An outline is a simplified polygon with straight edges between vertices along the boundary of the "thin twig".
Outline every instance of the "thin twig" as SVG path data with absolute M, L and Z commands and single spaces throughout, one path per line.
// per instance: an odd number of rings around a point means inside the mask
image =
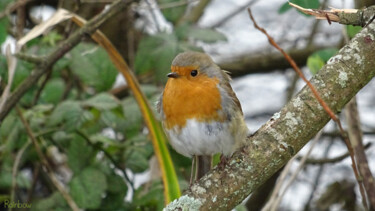
M 258 2 L 260 0 L 250 0 L 242 6 L 234 10 L 225 16 L 223 17 L 215 23 L 208 27 L 210 28 L 214 28 L 222 26 L 223 24 L 227 22 L 241 12 L 247 8 Z
M 277 183 L 285 184 L 285 185 L 281 191 L 281 188 L 279 189 L 274 188 L 276 189 L 273 191 L 277 193 L 275 194 L 271 194 L 276 197 L 275 198 L 271 198 L 264 208 L 261 210 L 267 210 L 276 211 L 281 201 L 281 200 L 290 186 L 295 180 L 298 174 L 302 169 L 305 165 L 305 163 L 308 157 L 321 137 L 322 131 L 320 131 L 315 137 L 312 142 L 309 149 L 305 155 L 303 157 L 299 163 L 297 169 L 293 172 L 288 181 L 281 180 Z M 290 170 L 290 168 L 286 168 L 282 171 L 285 176 Z M 294 158 L 289 161 L 289 162 L 293 162 L 295 160 L 295 156 Z M 284 171 L 286 171 L 285 175 Z
M 309 36 L 307 46 L 309 46 L 313 44 L 315 37 L 316 34 L 318 30 L 320 21 L 316 20 L 315 20 L 313 25 L 312 28 L 311 32 Z M 328 0 L 325 0 L 321 3 L 320 8 L 325 8 L 327 4 Z
M 308 86 L 319 103 L 334 122 L 337 124 L 341 134 L 342 138 L 344 139 L 348 149 L 350 153 L 350 155 L 352 162 L 352 168 L 360 188 L 362 194 L 363 192 L 364 194 L 363 187 L 359 184 L 361 184 L 361 178 L 359 174 L 355 158 L 354 157 L 354 153 L 348 137 L 342 126 L 341 122 L 336 116 L 334 113 L 326 103 L 320 96 L 318 92 L 314 86 L 308 81 L 300 69 L 296 64 L 294 60 L 282 49 L 266 31 L 265 29 L 258 26 L 253 16 L 252 15 L 250 8 L 248 8 L 248 12 L 251 20 L 253 21 L 254 25 L 255 29 L 256 28 L 267 36 L 269 43 L 282 53 L 286 59 L 302 79 L 302 80 L 306 82 L 307 86 Z M 364 195 L 362 195 L 362 197 L 367 197 Z
M 29 189 L 27 195 L 27 201 L 25 202 L 30 203 L 32 201 L 32 197 L 38 180 L 40 169 L 40 163 L 38 162 L 33 165 L 33 171 L 31 187 Z
M 32 106 L 36 105 L 37 104 L 41 94 L 50 78 L 52 74 L 52 67 L 47 73 L 43 81 L 37 91 L 32 101 Z
M 16 29 L 16 34 L 17 39 L 21 38 L 23 36 L 24 30 L 26 23 L 26 9 L 25 5 L 22 5 L 17 8 Z
M 212 0 L 200 0 L 197 5 L 192 8 L 183 16 L 178 20 L 177 25 L 181 25 L 181 24 L 189 22 L 192 23 L 197 23 L 203 14 L 204 11 L 206 7 L 211 1 Z
M 26 4 L 34 0 L 20 0 L 13 3 L 10 3 L 3 12 L 0 13 L 0 19 L 12 13 L 13 12 L 19 7 L 25 6 Z
M 57 178 L 53 172 L 52 168 L 49 164 L 40 147 L 29 125 L 29 124 L 24 117 L 20 108 L 16 107 L 16 110 L 23 124 L 30 139 L 34 146 L 39 158 L 46 169 L 48 175 L 54 185 L 61 194 L 68 204 L 72 210 L 76 211 L 80 210 L 75 202 L 61 183 Z
M 12 184 L 11 188 L 10 201 L 13 202 L 15 201 L 15 196 L 17 181 L 17 177 L 19 165 L 22 157 L 25 151 L 30 144 L 30 141 L 27 141 L 18 152 L 15 159 L 12 170 Z M 12 205 L 9 209 L 9 211 L 12 211 L 13 206 Z
M 153 20 L 156 27 L 157 32 L 161 32 L 161 28 L 158 20 L 157 19 L 156 14 L 155 16 L 155 12 L 154 10 L 150 10 L 151 16 Z M 150 7 L 148 8 L 152 8 L 151 6 L 151 2 L 150 4 L 149 0 L 145 0 L 146 4 Z
M 19 52 L 13 55 L 17 56 L 16 57 L 23 60 L 31 63 L 38 64 L 42 63 L 46 58 L 44 57 L 33 55 L 26 54 L 24 53 Z
M 306 161 L 306 163 L 313 165 L 317 165 L 332 164 L 339 162 L 350 156 L 350 153 L 348 152 L 345 153 L 336 157 L 330 158 L 319 159 L 309 158 Z M 369 142 L 363 147 L 366 149 L 367 149 L 373 145 Z M 297 161 L 298 160 L 302 159 L 302 157 L 297 157 Z
M 310 192 L 310 194 L 307 201 L 306 202 L 304 210 L 305 211 L 311 210 L 310 205 L 310 204 L 313 200 L 313 198 L 317 189 L 319 182 L 323 172 L 325 166 L 321 165 L 318 170 L 315 176 L 315 178 L 313 184 L 312 189 Z M 328 156 L 328 154 L 332 147 L 334 142 L 332 141 L 330 141 L 328 145 L 325 149 L 324 154 L 323 156 L 326 157 Z M 308 164 L 308 158 L 306 161 L 306 164 Z
M 17 64 L 17 60 L 12 54 L 11 56 L 10 47 L 9 43 L 6 47 L 6 55 L 8 66 L 8 83 L 5 88 L 1 96 L 0 101 L 0 112 L 2 111 L 8 99 L 8 94 L 9 96 L 10 92 L 14 77 Z
M 99 150 L 102 151 L 105 155 L 111 162 L 115 167 L 123 173 L 125 179 L 129 184 L 133 193 L 135 191 L 133 182 L 131 181 L 124 168 L 117 163 L 116 161 L 109 152 L 108 153 L 105 149 L 98 145 L 93 144 L 89 137 L 83 132 L 77 128 L 76 133 L 79 135 L 91 146 L 94 148 Z
M 368 202 L 367 202 L 370 206 L 370 210 L 375 208 L 375 185 L 374 178 L 369 167 L 367 158 L 365 153 L 365 149 L 363 145 L 363 136 L 360 125 L 360 120 L 356 100 L 355 96 L 347 105 L 345 109 L 345 114 L 347 121 L 348 129 L 348 133 L 350 137 L 351 144 L 353 147 L 354 154 L 357 162 L 359 172 L 362 179 L 362 184 L 367 194 L 368 198 Z M 363 200 L 367 200 L 364 197 Z

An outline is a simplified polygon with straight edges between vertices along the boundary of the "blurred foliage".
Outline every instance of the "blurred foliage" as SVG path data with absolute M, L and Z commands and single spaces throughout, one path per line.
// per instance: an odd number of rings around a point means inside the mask
M 7 34 L 7 30 L 6 32 L 8 23 L 5 19 L 1 19 L 3 20 L 0 20 L 0 43 L 2 43 L 5 41 Z
M 196 45 L 197 42 L 213 43 L 219 41 L 226 41 L 226 37 L 222 34 L 214 30 L 198 28 L 189 24 L 183 24 L 175 28 L 176 29 L 171 33 L 166 33 L 162 32 L 155 35 L 143 37 L 140 42 L 135 60 L 135 68 L 138 74 L 151 74 L 157 82 L 165 83 L 167 79 L 166 74 L 170 72 L 170 66 L 173 59 L 177 54 L 186 51 L 202 51 L 204 50 Z
M 150 166 L 150 161 L 154 154 L 153 147 L 149 139 L 139 107 L 131 95 L 120 99 L 109 93 L 115 83 L 118 73 L 104 49 L 90 42 L 82 42 L 59 60 L 41 80 L 27 91 L 18 104 L 53 169 L 69 191 L 70 195 L 80 208 L 88 210 L 161 210 L 164 206 L 163 184 L 159 177 L 153 175 L 152 180 L 135 189 L 131 202 L 123 200 L 131 188 L 124 174 L 125 168 L 135 174 L 144 172 L 149 169 L 158 169 L 158 166 Z M 54 187 L 45 171 L 40 166 L 40 161 L 33 146 L 29 141 L 23 125 L 15 111 L 11 111 L 0 125 L 0 192 L 5 198 L 9 198 L 13 179 L 12 170 L 17 152 L 24 146 L 28 146 L 22 156 L 16 181 L 17 187 L 16 196 L 25 199 L 27 195 L 31 195 L 32 210 L 68 210 L 69 207 L 62 195 Z M 157 85 L 166 81 L 165 74 L 169 72 L 172 59 L 180 52 L 191 50 L 202 51 L 198 43 L 212 43 L 226 40 L 224 35 L 212 29 L 204 29 L 190 24 L 180 24 L 170 33 L 162 32 L 152 35 L 143 35 L 138 46 L 134 59 L 136 74 L 140 76 L 151 76 L 148 84 L 144 84 L 140 86 L 152 106 L 157 101 L 161 90 Z M 56 28 L 41 36 L 32 40 L 22 49 L 24 53 L 41 56 L 47 55 L 59 45 L 66 35 Z M 190 175 L 191 160 L 171 150 L 181 189 L 187 188 Z M 11 91 L 17 89 L 32 72 L 36 65 L 27 61 L 18 60 Z M 174 8 L 162 10 L 163 14 L 171 23 L 176 24 L 186 9 L 186 5 Z M 0 91 L 8 84 L 8 69 L 5 56 L 0 53 Z M 6 17 L 0 20 L 0 43 L 3 43 L 11 25 Z M 10 1 L 1 1 L 0 10 L 2 11 Z M 164 0 L 159 3 L 173 3 L 175 0 Z M 56 153 L 49 153 L 51 149 L 57 149 Z M 34 179 L 35 172 L 39 172 Z
M 328 48 L 326 49 L 320 50 L 315 52 L 309 56 L 307 62 L 307 66 L 312 74 L 316 74 L 327 62 L 328 60 L 338 52 L 338 49 L 334 48 Z
M 166 19 L 174 24 L 178 24 L 177 23 L 184 15 L 187 8 L 187 5 L 185 4 L 180 6 L 164 9 L 162 11 L 163 14 Z M 175 1 L 177 0 L 160 0 L 158 1 L 160 5 L 177 2 Z
M 354 37 L 356 34 L 362 30 L 362 27 L 360 26 L 346 25 L 346 30 L 348 35 L 350 39 Z

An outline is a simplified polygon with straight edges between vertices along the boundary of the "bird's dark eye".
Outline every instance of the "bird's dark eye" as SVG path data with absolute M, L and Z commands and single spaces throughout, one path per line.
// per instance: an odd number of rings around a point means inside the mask
M 197 70 L 196 70 L 192 70 L 190 74 L 192 74 L 190 75 L 194 77 L 197 76 L 198 72 Z

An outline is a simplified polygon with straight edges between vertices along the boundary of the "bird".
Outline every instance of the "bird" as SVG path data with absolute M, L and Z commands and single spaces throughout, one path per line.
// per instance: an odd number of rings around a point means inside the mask
M 171 66 L 171 72 L 167 74 L 168 79 L 164 89 L 157 103 L 157 110 L 160 115 L 162 126 L 168 138 L 170 145 L 179 153 L 187 157 L 193 158 L 193 168 L 195 160 L 197 166 L 195 179 L 199 179 L 212 167 L 210 159 L 215 154 L 221 153 L 223 158 L 227 158 L 232 155 L 234 151 L 244 145 L 249 132 L 245 122 L 241 105 L 237 97 L 230 84 L 231 79 L 227 71 L 222 70 L 219 66 L 215 64 L 211 57 L 205 53 L 189 51 L 178 54 L 173 60 Z M 192 182 L 192 175 L 189 182 Z M 198 171 L 201 167 L 202 171 Z

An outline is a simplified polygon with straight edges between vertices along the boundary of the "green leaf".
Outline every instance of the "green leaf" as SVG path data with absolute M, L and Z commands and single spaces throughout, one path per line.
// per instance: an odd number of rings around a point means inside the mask
M 150 84 L 143 84 L 145 85 L 141 85 L 141 89 L 143 93 L 144 93 L 147 98 L 151 98 L 152 97 L 156 94 L 160 95 L 160 90 L 157 86 Z
M 54 110 L 49 118 L 49 121 L 46 123 L 50 126 L 54 126 L 65 123 L 64 124 L 64 126 L 67 131 L 71 131 L 81 127 L 84 123 L 92 119 L 93 117 L 91 113 L 82 109 L 80 103 L 76 101 L 65 101 L 61 103 L 54 109 Z
M 309 68 L 312 74 L 316 74 L 324 65 L 325 64 L 324 62 L 319 55 L 314 54 L 310 56 L 309 56 L 307 61 L 307 65 Z
M 13 90 L 20 85 L 22 81 L 28 77 L 30 73 L 33 68 L 31 64 L 28 63 L 21 60 L 18 60 L 17 65 L 16 71 L 15 72 L 12 86 L 12 90 Z
M 152 156 L 153 152 L 153 148 L 147 137 L 144 135 L 139 135 L 134 137 L 133 137 L 129 140 L 132 144 L 132 146 L 127 148 L 124 155 L 125 157 L 125 161 L 127 168 L 129 168 L 134 172 L 139 173 L 145 171 L 149 166 L 149 158 Z
M 320 50 L 314 53 L 315 54 L 319 56 L 325 63 L 333 56 L 338 52 L 338 49 L 336 48 L 325 48 L 327 49 Z
M 108 175 L 107 179 L 108 183 L 108 192 L 113 193 L 121 193 L 125 195 L 127 192 L 127 188 L 128 190 L 126 183 L 124 182 L 124 178 L 116 174 L 110 174 L 112 175 Z
M 128 98 L 124 100 L 122 104 L 125 118 L 126 121 L 124 126 L 125 131 L 125 135 L 129 138 L 135 135 L 139 134 L 139 132 L 142 126 L 143 120 L 143 119 L 138 106 L 135 101 L 131 98 Z
M 92 162 L 96 154 L 92 148 L 93 147 L 89 146 L 83 138 L 77 135 L 75 135 L 74 139 L 71 140 L 70 143 L 67 155 L 68 157 L 68 163 L 69 167 L 73 170 L 74 173 L 78 173 L 82 171 L 82 170 L 85 166 L 89 166 Z
M 107 183 L 105 175 L 100 171 L 92 167 L 88 167 L 83 170 L 80 174 L 75 176 L 71 181 L 69 185 L 71 194 L 72 197 L 80 208 L 93 209 L 97 209 L 100 207 L 102 196 L 107 188 Z
M 278 13 L 281 14 L 282 14 L 286 12 L 290 9 L 293 8 L 288 4 L 290 3 L 286 2 L 279 8 Z
M 181 17 L 185 14 L 185 11 L 187 7 L 185 3 L 184 5 L 177 6 L 172 8 L 163 9 L 162 12 L 165 18 L 169 21 L 175 24 L 176 24 Z M 179 2 L 179 0 L 160 0 L 158 1 L 159 5 L 161 5 L 175 2 Z
M 63 39 L 63 36 L 57 32 L 56 31 L 52 31 L 47 34 L 48 35 L 43 36 L 42 41 L 42 43 L 45 43 L 51 46 L 55 46 L 57 42 Z
M 104 199 L 103 198 L 102 203 L 100 207 L 101 210 L 111 211 L 126 210 L 137 210 L 135 209 L 131 209 L 124 207 L 125 205 L 124 199 L 126 195 L 125 193 L 106 193 L 106 195 Z
M 9 136 L 10 132 L 15 129 L 16 129 L 16 125 L 18 124 L 19 120 L 16 116 L 9 114 L 4 120 L 2 124 L 1 123 L 0 132 L 0 140 L 2 141 L 6 140 L 6 137 Z
M 83 102 L 83 105 L 93 107 L 99 110 L 107 110 L 117 108 L 115 107 L 119 106 L 119 102 L 111 95 L 107 93 L 99 93 L 93 97 Z
M 49 197 L 36 202 L 37 203 L 33 202 L 31 207 L 31 211 L 38 211 L 42 210 L 51 211 L 49 210 L 57 211 L 61 211 L 70 210 L 70 209 L 64 198 L 62 197 L 61 193 L 56 191 L 51 195 Z
M 75 74 L 79 76 L 80 78 L 86 85 L 91 86 L 96 89 L 97 92 L 105 91 L 111 88 L 116 79 L 118 73 L 113 64 L 110 60 L 106 52 L 101 48 L 91 44 L 84 44 L 82 43 L 72 50 L 71 64 L 72 70 Z
M 144 37 L 141 41 L 139 45 L 137 53 L 135 59 L 135 65 L 136 73 L 139 74 L 149 73 L 149 72 L 153 73 L 156 78 L 157 82 L 165 82 L 167 79 L 166 74 L 170 72 L 170 65 L 172 61 L 176 54 L 180 51 L 178 47 L 178 41 L 175 35 L 173 34 L 160 33 L 153 36 Z
M 331 57 L 335 55 L 338 51 L 336 48 L 328 48 L 314 52 L 312 55 L 309 56 L 307 61 L 307 65 L 312 73 L 312 74 L 316 74 L 325 64 Z
M 42 102 L 56 104 L 59 102 L 63 95 L 65 87 L 65 84 L 63 80 L 59 78 L 55 78 L 48 81 L 48 82 L 43 90 L 41 94 L 40 99 Z
M 9 171 L 4 171 L 2 168 L 2 172 L 0 175 L 0 188 L 4 189 L 8 189 L 11 188 L 12 182 L 12 177 L 13 179 L 12 173 L 9 169 Z M 25 178 L 27 177 L 21 174 L 18 174 L 16 179 L 16 183 L 19 188 L 29 188 L 31 187 L 31 183 L 29 179 Z
M 290 0 L 290 2 L 295 4 L 304 8 L 311 9 L 318 9 L 320 5 L 319 0 Z M 289 6 L 288 2 L 286 2 L 279 8 L 278 13 L 281 14 L 285 13 L 287 11 L 292 7 L 290 6 Z M 298 10 L 297 11 L 307 17 L 311 17 L 312 16 L 303 13 Z
M 362 30 L 362 27 L 360 26 L 356 26 L 348 25 L 346 26 L 347 32 L 347 33 L 350 39 L 354 37 L 356 34 Z
M 133 200 L 134 206 L 139 207 L 144 209 L 155 210 L 163 210 L 164 205 L 163 200 L 164 202 L 163 194 L 160 194 L 163 188 L 163 186 L 160 181 L 154 181 L 151 185 L 151 187 L 146 187 L 144 186 L 137 189 L 134 194 Z M 147 188 L 147 191 L 144 190 Z

